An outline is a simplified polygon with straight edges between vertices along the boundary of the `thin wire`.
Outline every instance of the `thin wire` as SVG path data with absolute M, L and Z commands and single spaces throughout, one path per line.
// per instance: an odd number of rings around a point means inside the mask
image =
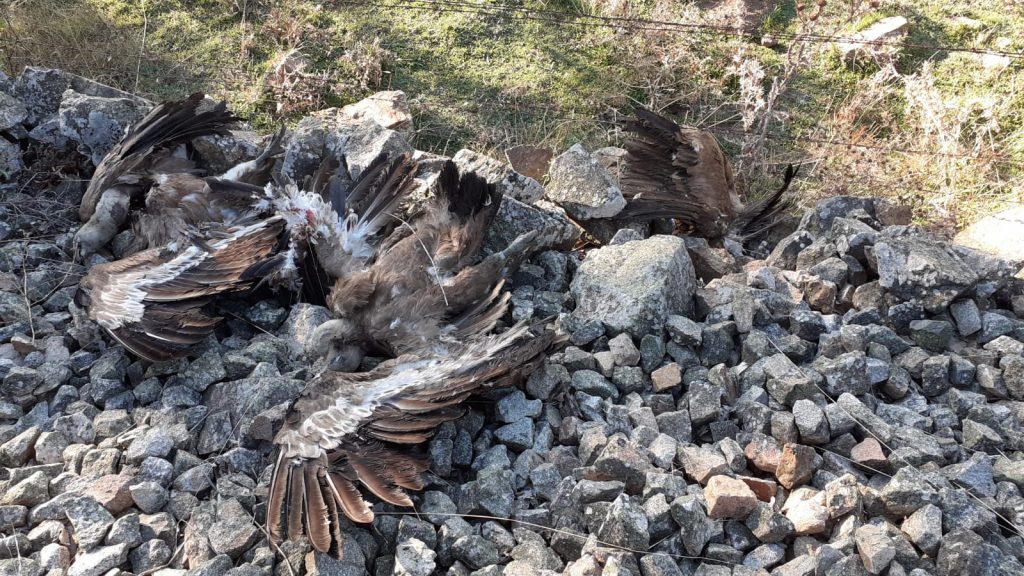
M 781 140 L 793 142 L 808 142 L 832 146 L 837 146 L 866 149 L 889 153 L 935 157 L 992 160 L 994 164 L 1004 166 L 1024 169 L 1024 163 L 1016 161 L 1003 154 L 996 153 L 982 154 L 938 152 L 915 148 L 898 148 L 860 142 L 804 136 L 793 136 L 782 134 L 770 133 L 765 136 L 768 140 Z M 744 136 L 750 134 L 740 129 L 711 126 L 700 128 L 711 133 Z M 549 116 L 549 119 L 568 122 L 586 120 L 578 117 L 569 117 Z M 392 103 L 391 99 L 378 97 L 371 95 L 364 98 L 366 100 L 375 100 Z
M 494 516 L 478 514 L 468 514 L 437 512 L 421 512 L 425 516 L 433 516 L 468 518 L 480 520 L 505 521 L 522 525 L 584 540 L 588 540 L 592 534 L 580 534 L 563 529 L 555 528 L 513 518 L 505 518 Z M 667 556 L 671 558 L 707 561 L 733 566 L 740 565 L 730 561 L 704 556 L 695 556 L 675 554 L 646 550 L 639 550 L 595 539 L 596 543 L 601 546 L 635 554 Z M 410 513 L 400 511 L 386 512 L 374 512 L 375 515 L 387 515 L 398 516 L 406 515 Z M 415 511 L 419 516 L 419 511 Z
M 918 470 L 909 460 L 894 450 L 876 433 L 839 403 L 818 383 L 812 381 L 815 387 L 824 395 L 826 399 L 841 410 L 891 454 L 903 461 L 905 465 L 913 469 Z M 967 489 L 959 488 L 968 496 L 974 499 L 983 507 L 991 512 L 998 518 L 1002 520 L 1018 535 L 1024 537 L 1024 531 L 990 505 Z M 935 484 L 924 474 L 921 478 L 937 491 L 941 491 L 942 487 Z M 780 354 L 784 354 L 777 344 L 770 337 L 768 341 Z M 950 481 L 956 489 L 958 487 L 954 482 Z M 797 367 L 802 373 L 803 368 Z M 925 431 L 925 435 L 931 436 Z
M 903 461 L 905 465 L 913 469 L 918 470 L 911 462 L 892 448 L 877 434 L 840 404 L 832 397 L 818 384 L 814 383 L 815 387 L 834 405 L 840 409 L 856 423 L 866 432 L 870 435 L 893 455 Z M 971 490 L 959 487 L 951 479 L 950 483 L 956 488 L 960 488 L 966 495 L 975 500 L 983 507 L 991 512 L 998 518 L 1002 520 L 1018 535 L 1024 537 L 1024 530 L 1023 530 L 995 509 L 980 498 L 972 493 Z M 942 487 L 937 485 L 930 480 L 927 476 L 923 475 L 921 478 L 937 491 L 941 491 Z
M 873 46 L 916 49 L 943 52 L 962 52 L 975 54 L 1004 56 L 1014 59 L 1024 58 L 1024 51 L 1008 51 L 953 45 L 932 45 L 898 41 L 872 40 L 855 36 L 844 36 L 809 33 L 764 32 L 755 28 L 744 28 L 648 19 L 643 18 L 594 15 L 540 9 L 504 4 L 482 5 L 462 0 L 395 0 L 387 4 L 376 0 L 338 0 L 335 4 L 381 8 L 401 8 L 510 17 L 514 19 L 607 27 L 629 27 L 641 30 L 675 32 L 687 31 L 694 32 L 704 32 L 748 38 L 766 36 L 782 39 L 788 39 L 821 43 L 843 43 Z

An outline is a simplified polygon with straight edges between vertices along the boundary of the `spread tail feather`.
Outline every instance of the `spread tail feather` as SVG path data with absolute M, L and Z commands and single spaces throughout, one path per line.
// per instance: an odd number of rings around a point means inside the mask
M 342 515 L 355 522 L 370 523 L 375 518 L 372 509 L 359 490 L 359 484 L 384 502 L 399 506 L 411 506 L 412 502 L 405 490 L 420 490 L 424 486 L 421 477 L 427 468 L 423 462 L 385 447 L 376 441 L 362 446 L 344 446 L 320 458 L 311 460 L 289 459 L 280 452 L 272 476 L 267 506 L 267 527 L 272 541 L 276 542 L 308 536 L 315 550 L 342 558 Z
M 753 237 L 765 232 L 775 226 L 787 212 L 794 208 L 796 202 L 791 198 L 784 198 L 785 193 L 800 169 L 791 164 L 785 169 L 783 184 L 775 193 L 759 201 L 747 204 L 737 215 L 731 226 L 733 235 L 738 236 L 741 240 Z
M 453 161 L 449 160 L 443 165 L 437 181 L 439 197 L 447 201 L 448 211 L 457 216 L 460 220 L 465 221 L 474 216 L 480 214 L 484 216 L 484 221 L 489 223 L 500 204 L 501 194 L 497 187 L 488 183 L 486 179 L 474 172 L 460 172 Z

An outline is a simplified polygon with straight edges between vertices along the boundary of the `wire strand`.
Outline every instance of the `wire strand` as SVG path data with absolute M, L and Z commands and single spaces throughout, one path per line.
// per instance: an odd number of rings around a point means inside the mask
M 599 27 L 628 28 L 651 31 L 682 32 L 700 32 L 747 38 L 765 37 L 822 43 L 838 43 L 944 52 L 957 52 L 1008 57 L 1012 59 L 1024 59 L 1024 51 L 1008 51 L 955 45 L 927 44 L 879 39 L 873 40 L 856 36 L 845 36 L 809 33 L 767 32 L 754 28 L 745 28 L 629 17 L 604 16 L 533 8 L 500 3 L 488 5 L 462 0 L 393 0 L 387 3 L 376 0 L 337 0 L 334 4 L 380 8 L 398 8 L 512 17 L 516 19 Z

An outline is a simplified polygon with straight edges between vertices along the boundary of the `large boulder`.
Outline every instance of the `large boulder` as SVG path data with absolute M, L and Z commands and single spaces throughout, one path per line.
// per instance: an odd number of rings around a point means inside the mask
M 27 118 L 28 112 L 27 108 L 17 99 L 0 91 L 0 131 L 7 130 L 20 124 Z
M 545 192 L 544 187 L 536 180 L 517 172 L 504 162 L 467 149 L 463 149 L 458 151 L 452 159 L 462 172 L 475 172 L 490 183 L 495 184 L 505 197 L 510 197 L 528 204 L 532 204 L 543 197 Z
M 12 178 L 23 169 L 22 153 L 18 144 L 11 142 L 0 135 L 0 181 Z
M 867 216 L 874 219 L 876 212 L 876 203 L 874 199 L 870 198 L 846 196 L 836 196 L 819 201 L 814 208 L 804 214 L 797 229 L 809 231 L 814 237 L 825 234 L 831 230 L 834 220 L 838 218 L 852 218 L 856 215 Z
M 577 144 L 553 160 L 549 170 L 549 183 L 547 189 L 547 197 L 562 206 L 573 217 L 582 220 L 614 217 L 625 207 L 626 202 L 617 183 L 610 175 L 605 167 L 588 153 L 581 145 Z
M 485 239 L 485 251 L 492 252 L 502 250 L 522 234 L 534 230 L 545 231 L 546 242 L 542 248 L 557 249 L 570 249 L 581 236 L 581 228 L 567 217 L 564 210 L 546 201 L 540 201 L 533 205 L 527 204 L 510 197 L 504 197 Z
M 62 70 L 34 67 L 26 67 L 14 83 L 13 95 L 24 104 L 28 112 L 25 123 L 34 126 L 51 117 L 58 112 L 65 90 L 70 89 L 81 94 L 106 98 L 124 98 L 133 100 L 141 104 L 148 104 L 146 100 L 114 88 Z
M 414 131 L 412 115 L 406 95 L 403 91 L 385 91 L 376 93 L 358 102 L 346 106 L 341 109 L 340 114 L 355 121 L 372 120 L 387 129 L 397 131 L 407 138 L 413 135 Z
M 1014 263 L 1019 267 L 1024 264 L 1024 205 L 1014 207 L 993 215 L 984 218 L 957 234 L 954 240 L 955 244 L 978 250 Z
M 505 150 L 505 156 L 514 171 L 540 182 L 543 181 L 548 172 L 553 155 L 551 148 L 531 145 L 519 145 Z
M 947 244 L 935 241 L 916 234 L 899 235 L 888 233 L 880 237 L 872 250 L 879 278 L 879 285 L 900 299 L 918 301 L 930 312 L 941 312 L 957 297 L 973 288 L 978 279 L 978 274 Z
M 128 98 L 113 98 L 85 95 L 70 89 L 64 92 L 58 111 L 61 134 L 78 144 L 78 150 L 84 155 L 90 158 L 94 165 L 98 165 L 106 155 L 122 137 L 129 126 L 143 117 L 150 107 Z
M 342 113 L 340 109 L 332 108 L 303 118 L 293 132 L 285 151 L 282 168 L 283 174 L 297 182 L 301 182 L 316 171 L 322 161 L 325 150 L 337 158 L 344 157 L 350 173 L 354 179 L 381 153 L 386 153 L 390 156 L 413 152 L 412 148 L 398 132 L 385 128 L 372 119 L 354 120 Z
M 27 67 L 17 79 L 14 88 L 16 97 L 24 104 L 27 109 L 26 123 L 34 125 L 57 112 L 61 101 L 61 95 L 68 87 L 68 80 L 64 71 L 41 68 Z
M 228 134 L 204 136 L 193 140 L 192 145 L 202 161 L 204 167 L 212 174 L 221 174 L 240 163 L 248 161 L 256 157 L 262 152 L 264 145 L 262 139 L 256 132 L 249 130 L 231 130 Z
M 669 315 L 692 315 L 696 286 L 695 273 L 682 238 L 660 235 L 648 239 L 607 246 L 590 252 L 580 267 L 571 285 L 571 292 L 577 302 L 571 320 L 581 325 L 594 321 L 602 322 L 611 333 L 629 332 L 635 339 L 660 330 Z

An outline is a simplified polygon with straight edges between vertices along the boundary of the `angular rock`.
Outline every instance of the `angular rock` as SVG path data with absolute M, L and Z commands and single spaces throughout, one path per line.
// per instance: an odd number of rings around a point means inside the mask
M 546 191 L 547 197 L 558 203 L 575 218 L 583 220 L 614 217 L 625 207 L 626 202 L 617 184 L 604 167 L 589 154 L 581 145 L 577 144 L 553 160 L 549 169 L 549 181 Z
M 87 496 L 72 499 L 65 504 L 64 510 L 74 529 L 74 537 L 79 546 L 86 550 L 90 549 L 103 541 L 109 528 L 114 522 L 114 516 L 104 508 L 94 498 Z
M 72 141 L 77 143 L 79 152 L 91 159 L 94 165 L 98 165 L 106 155 L 121 138 L 129 126 L 137 121 L 147 112 L 149 107 L 129 98 L 112 98 L 84 95 L 69 89 L 62 96 L 58 112 L 61 134 Z
M 759 502 L 745 520 L 745 525 L 758 540 L 765 543 L 774 543 L 781 542 L 794 533 L 795 528 L 793 522 L 788 518 L 777 512 L 767 503 Z
M 1000 212 L 983 218 L 958 233 L 952 241 L 956 244 L 975 249 L 1011 262 L 1024 262 L 1024 246 L 1019 242 L 1006 240 L 1023 238 L 1024 232 L 1024 206 L 1015 206 Z
M 530 205 L 513 198 L 505 197 L 502 202 L 485 238 L 485 249 L 492 252 L 501 250 L 508 246 L 520 235 L 535 230 L 545 231 L 540 243 L 541 248 L 556 249 L 570 249 L 576 242 L 582 233 L 582 229 L 566 215 L 564 210 L 553 204 L 542 200 Z
M 788 443 L 783 446 L 783 449 L 776 472 L 776 476 L 783 487 L 790 489 L 799 486 L 810 480 L 817 466 L 818 455 L 813 448 L 797 444 Z
M 901 526 L 901 530 L 917 547 L 930 556 L 935 556 L 942 539 L 942 510 L 933 504 L 927 504 L 916 511 L 905 519 Z
M 896 548 L 891 537 L 888 536 L 884 527 L 869 524 L 859 527 L 855 532 L 855 540 L 858 552 L 865 568 L 872 574 L 881 574 L 895 557 L 896 553 Z
M 106 546 L 77 556 L 67 572 L 67 576 L 100 576 L 119 566 L 127 561 L 129 549 L 125 543 L 111 546 Z
M 400 541 L 395 550 L 395 559 L 394 574 L 404 576 L 428 576 L 433 572 L 436 565 L 435 560 L 437 556 L 436 552 L 425 545 L 422 541 L 415 538 Z
M 851 40 L 836 42 L 843 60 L 854 61 L 864 58 L 870 58 L 892 54 L 897 51 L 898 40 L 906 36 L 910 24 L 904 16 L 892 16 L 881 19 L 865 29 L 851 36 Z
M 600 541 L 613 545 L 635 550 L 644 550 L 648 548 L 649 542 L 648 519 L 643 508 L 636 505 L 626 495 L 622 494 L 609 506 L 604 520 L 597 530 L 597 536 Z
M 707 511 L 710 518 L 715 519 L 745 519 L 758 504 L 757 497 L 747 484 L 741 480 L 722 475 L 711 477 L 704 489 L 704 496 L 707 503 Z
M 574 321 L 581 323 L 600 321 L 615 333 L 627 332 L 637 339 L 659 329 L 669 315 L 690 313 L 693 308 L 693 296 L 696 288 L 693 268 L 685 251 L 685 245 L 679 238 L 668 236 L 656 236 L 648 239 L 617 246 L 608 246 L 589 252 L 572 282 L 571 291 L 577 306 L 572 315 Z
M 960 295 L 971 289 L 978 280 L 978 275 L 958 254 L 947 245 L 917 236 L 896 236 L 879 240 L 874 247 L 874 254 L 877 264 L 880 285 L 897 297 L 906 300 L 914 299 L 922 303 L 928 311 L 938 312 L 943 310 Z
M 530 205 L 544 197 L 545 189 L 536 179 L 518 172 L 499 160 L 465 149 L 458 151 L 452 159 L 461 171 L 474 172 L 485 179 L 490 183 L 495 184 L 504 197 L 512 198 Z

